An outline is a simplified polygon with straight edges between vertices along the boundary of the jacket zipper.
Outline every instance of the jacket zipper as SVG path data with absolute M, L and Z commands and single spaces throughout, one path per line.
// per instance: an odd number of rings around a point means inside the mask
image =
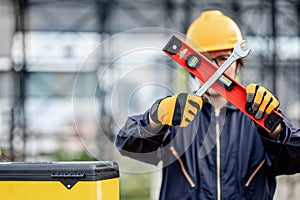
M 266 160 L 264 159 L 259 165 L 253 172 L 249 178 L 245 185 L 245 187 L 249 187 L 250 184 L 252 180 L 257 173 L 262 167 L 264 164 Z
M 180 157 L 177 152 L 173 146 L 172 145 L 169 149 L 174 156 L 178 161 L 179 163 L 184 176 L 185 176 L 186 179 L 189 183 L 192 188 L 196 187 L 195 186 L 195 184 L 191 178 L 188 174 Z
M 221 177 L 221 171 L 220 152 L 220 129 L 219 120 L 220 110 L 215 110 L 216 124 L 216 156 L 217 172 L 216 171 L 217 179 L 217 200 L 221 200 L 221 180 L 220 175 Z

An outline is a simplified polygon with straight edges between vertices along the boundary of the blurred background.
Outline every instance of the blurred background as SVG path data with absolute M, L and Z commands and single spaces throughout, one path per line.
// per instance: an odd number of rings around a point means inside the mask
M 172 31 L 184 34 L 189 25 L 202 11 L 210 9 L 219 9 L 234 19 L 240 27 L 246 40 L 252 51 L 245 61 L 245 65 L 241 75 L 241 83 L 245 85 L 251 82 L 262 84 L 275 93 L 281 101 L 281 108 L 287 117 L 296 127 L 300 126 L 300 2 L 296 0 L 212 0 L 208 1 L 190 0 L 56 0 L 0 0 L 0 155 L 1 161 L 37 161 L 116 160 L 121 166 L 121 199 L 157 199 L 159 188 L 160 170 L 120 156 L 113 146 L 115 136 L 129 114 L 142 113 L 158 98 L 172 92 L 188 90 L 190 86 L 185 84 L 188 78 L 185 72 L 159 50 L 168 40 Z M 278 177 L 278 188 L 275 199 L 298 199 L 300 194 L 300 175 Z M 137 173 L 132 173 L 136 169 L 144 169 Z

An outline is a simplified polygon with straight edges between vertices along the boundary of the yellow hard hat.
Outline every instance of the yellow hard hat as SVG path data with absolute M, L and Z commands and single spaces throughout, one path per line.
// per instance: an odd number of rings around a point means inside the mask
M 229 49 L 233 49 L 236 42 L 242 40 L 242 35 L 240 30 L 238 26 L 232 19 L 225 15 L 221 11 L 215 10 L 210 10 L 204 12 L 196 19 L 192 22 L 187 31 L 186 35 L 188 43 L 198 51 L 201 52 L 205 51 L 205 52 L 221 50 Z

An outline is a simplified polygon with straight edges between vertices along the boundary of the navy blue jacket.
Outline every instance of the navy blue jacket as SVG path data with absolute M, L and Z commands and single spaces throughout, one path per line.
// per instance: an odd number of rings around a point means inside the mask
M 205 103 L 200 112 L 196 115 L 194 120 L 185 128 L 181 128 L 177 126 L 166 126 L 158 133 L 152 133 L 149 128 L 148 115 L 148 110 L 145 114 L 129 117 L 117 136 L 116 145 L 119 149 L 122 155 L 128 156 L 135 159 L 155 165 L 162 160 L 164 166 L 161 190 L 159 195 L 161 200 L 175 200 L 217 199 L 218 195 L 222 199 L 253 199 L 257 200 L 272 199 L 275 191 L 276 183 L 275 176 L 283 174 L 292 174 L 300 172 L 300 130 L 295 128 L 284 118 L 282 131 L 276 140 L 269 139 L 264 131 L 257 128 L 254 122 L 231 104 L 228 104 L 226 108 L 221 109 L 220 114 L 216 114 L 213 108 L 209 103 Z

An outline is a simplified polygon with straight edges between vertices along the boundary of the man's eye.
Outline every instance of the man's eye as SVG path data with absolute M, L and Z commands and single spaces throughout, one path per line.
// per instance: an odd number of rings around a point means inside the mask
M 225 61 L 229 58 L 227 57 L 221 57 L 220 60 Z
M 220 57 L 216 58 L 216 60 L 218 63 L 222 63 L 226 61 L 228 59 L 227 55 L 226 57 Z

